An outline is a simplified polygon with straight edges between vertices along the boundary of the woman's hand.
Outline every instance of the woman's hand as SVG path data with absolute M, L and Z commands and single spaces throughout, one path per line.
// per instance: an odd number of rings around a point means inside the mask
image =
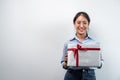
M 68 55 L 66 53 L 64 60 L 63 68 L 67 69 L 67 65 Z
M 64 60 L 65 64 L 66 62 L 67 64 L 68 56 L 66 53 Z

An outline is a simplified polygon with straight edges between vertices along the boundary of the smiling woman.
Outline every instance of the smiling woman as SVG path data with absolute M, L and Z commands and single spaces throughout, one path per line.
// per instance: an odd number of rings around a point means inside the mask
M 61 62 L 63 66 L 63 68 L 67 70 L 66 74 L 65 75 L 64 80 L 96 80 L 95 71 L 93 71 L 97 68 L 96 67 L 92 67 L 88 66 L 86 69 L 86 67 L 76 66 L 78 67 L 73 66 L 75 67 L 71 66 L 67 66 L 68 58 L 68 54 L 67 49 L 68 51 L 68 45 L 71 44 L 81 44 L 79 45 L 92 44 L 90 43 L 95 44 L 99 43 L 98 42 L 94 40 L 89 36 L 87 31 L 88 31 L 89 26 L 90 22 L 90 19 L 87 13 L 85 12 L 78 12 L 75 16 L 73 20 L 74 27 L 76 31 L 76 33 L 75 37 L 71 39 L 64 44 L 63 54 Z M 102 55 L 101 58 L 100 65 L 102 65 Z
M 74 26 L 76 30 L 76 34 L 81 41 L 83 41 L 81 40 L 87 36 L 87 31 L 89 27 L 90 19 L 88 15 L 86 15 L 88 14 L 84 12 L 80 12 L 78 13 L 77 13 L 73 21 L 74 22 Z M 82 38 L 81 39 L 81 37 L 82 37 Z

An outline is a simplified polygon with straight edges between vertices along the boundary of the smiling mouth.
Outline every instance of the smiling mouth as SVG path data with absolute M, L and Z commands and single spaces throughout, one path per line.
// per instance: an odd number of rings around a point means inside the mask
M 83 32 L 85 30 L 83 29 L 79 29 L 79 31 Z

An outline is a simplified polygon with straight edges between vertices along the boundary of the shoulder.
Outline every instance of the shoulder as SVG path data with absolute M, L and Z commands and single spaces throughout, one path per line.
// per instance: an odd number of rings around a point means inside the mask
M 100 44 L 100 43 L 101 42 L 96 39 L 90 36 L 88 36 L 88 38 L 89 42 L 93 43 Z
M 74 37 L 72 38 L 71 38 L 65 42 L 65 44 L 69 44 L 75 42 L 76 40 L 76 38 Z
M 75 37 L 71 38 L 70 39 L 65 41 L 64 44 L 64 46 L 67 46 L 69 44 L 75 43 L 76 41 Z

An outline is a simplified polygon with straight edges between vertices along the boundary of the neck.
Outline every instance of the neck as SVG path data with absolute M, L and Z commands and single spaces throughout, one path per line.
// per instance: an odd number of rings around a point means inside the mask
M 76 34 L 76 35 L 80 41 L 82 41 L 86 38 L 87 34 L 87 33 L 83 34 Z

